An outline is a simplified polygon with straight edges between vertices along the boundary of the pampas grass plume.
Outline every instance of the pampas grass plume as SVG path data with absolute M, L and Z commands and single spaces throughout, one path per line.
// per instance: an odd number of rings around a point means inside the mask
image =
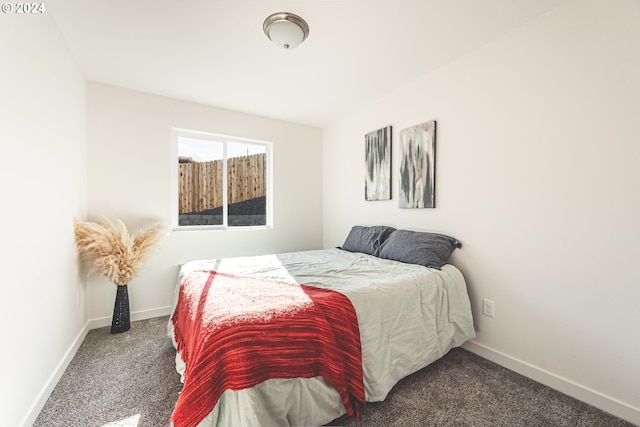
M 106 277 L 116 285 L 126 285 L 136 276 L 143 259 L 160 240 L 165 226 L 158 223 L 143 231 L 130 235 L 124 223 L 118 219 L 114 221 L 103 219 L 97 223 L 84 221 L 74 218 L 74 229 L 76 245 L 82 259 L 93 260 L 93 267 L 89 273 L 97 271 Z

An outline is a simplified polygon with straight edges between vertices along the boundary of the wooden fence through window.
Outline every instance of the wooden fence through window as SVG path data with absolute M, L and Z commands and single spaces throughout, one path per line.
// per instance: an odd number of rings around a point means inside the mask
M 205 211 L 222 206 L 222 179 L 223 165 L 222 160 L 199 162 L 180 159 L 179 168 L 179 214 Z M 265 153 L 227 159 L 227 196 L 229 205 L 241 202 L 266 195 L 266 177 Z

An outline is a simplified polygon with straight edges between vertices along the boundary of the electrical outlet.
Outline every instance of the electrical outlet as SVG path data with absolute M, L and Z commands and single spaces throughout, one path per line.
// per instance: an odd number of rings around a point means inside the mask
M 491 317 L 495 317 L 495 304 L 493 300 L 485 299 L 483 299 L 483 315 L 485 315 Z

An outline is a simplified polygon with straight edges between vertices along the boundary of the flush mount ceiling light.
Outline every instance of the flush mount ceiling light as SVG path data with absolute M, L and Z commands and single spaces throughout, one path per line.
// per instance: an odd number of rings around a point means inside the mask
M 309 28 L 307 23 L 300 17 L 294 14 L 286 12 L 280 12 L 273 14 L 266 18 L 263 24 L 263 28 L 264 32 L 271 41 L 278 46 L 284 49 L 292 49 L 296 47 L 306 39 L 309 33 Z

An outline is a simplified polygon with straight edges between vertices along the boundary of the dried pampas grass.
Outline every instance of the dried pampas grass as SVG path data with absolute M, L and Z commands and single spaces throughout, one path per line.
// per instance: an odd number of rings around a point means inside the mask
M 74 217 L 74 230 L 76 243 L 79 253 L 83 259 L 93 260 L 93 266 L 90 273 L 97 271 L 104 275 L 116 285 L 126 285 L 136 276 L 143 259 L 160 240 L 165 226 L 161 224 L 154 225 L 144 231 L 130 235 L 124 223 L 118 219 L 111 221 L 104 219 L 97 223 L 81 221 Z

